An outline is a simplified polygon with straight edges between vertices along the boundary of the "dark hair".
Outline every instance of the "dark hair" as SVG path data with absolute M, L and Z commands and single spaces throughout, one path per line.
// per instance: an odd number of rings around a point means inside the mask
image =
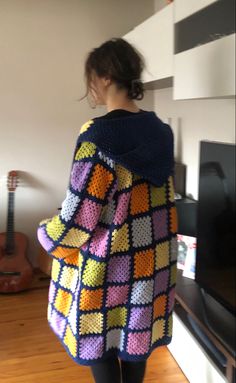
M 87 87 L 87 93 L 83 98 L 87 96 L 89 91 L 92 73 L 95 72 L 98 77 L 108 76 L 111 80 L 115 82 L 118 88 L 127 89 L 127 98 L 141 100 L 144 96 L 144 91 L 143 84 L 140 77 L 145 64 L 143 56 L 130 44 L 125 40 L 121 38 L 113 38 L 105 42 L 98 47 L 93 49 L 87 56 L 85 64 L 85 76 Z

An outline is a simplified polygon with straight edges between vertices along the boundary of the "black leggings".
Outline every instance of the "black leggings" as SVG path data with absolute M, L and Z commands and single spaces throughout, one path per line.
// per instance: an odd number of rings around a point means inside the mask
M 116 357 L 110 357 L 103 361 L 91 366 L 91 370 L 96 383 L 143 383 L 143 379 L 145 374 L 146 365 L 146 361 L 129 362 L 120 360 Z

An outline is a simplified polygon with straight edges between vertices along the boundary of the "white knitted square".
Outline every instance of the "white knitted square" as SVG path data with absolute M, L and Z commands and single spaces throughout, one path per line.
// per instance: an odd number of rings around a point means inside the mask
M 149 280 L 145 281 L 138 281 L 133 283 L 131 297 L 131 303 L 134 304 L 144 304 L 152 302 L 153 298 L 153 294 L 154 282 L 153 280 Z
M 62 208 L 60 214 L 60 215 L 66 222 L 70 220 L 71 220 L 72 217 L 79 203 L 80 199 L 79 197 L 75 195 L 68 189 L 67 191 L 65 200 L 63 201 L 61 206 Z
M 171 240 L 170 245 L 170 259 L 171 261 L 175 261 L 177 260 L 178 248 L 178 242 L 177 237 L 173 237 Z
M 108 350 L 113 347 L 113 348 L 117 348 L 121 350 L 119 351 L 122 351 L 124 346 L 124 331 L 121 329 L 112 329 L 114 330 L 110 330 L 107 334 L 106 341 L 106 350 Z
M 145 217 L 137 218 L 132 221 L 132 234 L 133 246 L 136 247 L 140 247 L 148 245 L 152 243 L 152 228 L 151 219 L 150 215 Z

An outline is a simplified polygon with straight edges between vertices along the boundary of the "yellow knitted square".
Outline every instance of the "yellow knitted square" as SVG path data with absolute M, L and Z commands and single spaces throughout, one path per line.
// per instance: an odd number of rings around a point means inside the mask
M 173 286 L 171 285 L 176 284 L 177 276 L 177 268 L 176 263 L 171 266 L 170 277 L 170 286 Z
M 66 317 L 68 315 L 72 301 L 72 296 L 70 293 L 63 290 L 59 288 L 57 293 L 54 306 L 60 312 Z
M 116 164 L 116 171 L 118 183 L 117 188 L 118 191 L 125 189 L 131 186 L 132 184 L 132 180 L 133 176 L 131 172 L 121 165 L 120 164 Z
M 113 309 L 108 311 L 107 314 L 107 327 L 108 329 L 112 327 L 119 326 L 123 327 L 124 326 L 126 325 L 127 315 L 127 308 L 125 307 L 117 307 Z
M 61 242 L 61 244 L 74 247 L 79 247 L 87 241 L 90 236 L 89 234 L 82 230 L 72 227 L 67 233 L 66 235 Z
M 93 157 L 96 151 L 96 146 L 94 143 L 90 142 L 84 142 L 86 141 L 82 142 L 81 143 L 75 155 L 75 157 L 74 159 L 78 161 L 82 159 L 87 158 Z
M 169 176 L 168 181 L 168 197 L 169 201 L 173 202 L 175 201 L 174 196 L 174 181 L 173 176 Z
M 94 334 L 102 333 L 103 329 L 103 322 L 104 318 L 102 313 L 92 313 L 88 314 L 82 314 L 80 317 L 80 324 L 79 333 L 83 335 L 83 334 L 96 333 Z
M 52 218 L 50 222 L 46 224 L 46 229 L 47 233 L 54 241 L 58 239 L 62 234 L 65 229 L 65 226 L 61 221 L 58 215 L 57 215 L 53 217 Z
M 156 256 L 155 257 L 155 267 L 157 270 L 162 268 L 168 265 L 169 263 L 169 243 L 170 242 L 166 241 L 156 245 L 155 252 Z
M 76 357 L 77 349 L 77 344 L 76 339 L 71 330 L 69 325 L 67 325 L 65 334 L 64 338 L 64 342 L 65 344 L 68 348 L 70 352 L 73 357 Z
M 168 323 L 167 326 L 168 330 L 167 334 L 170 338 L 172 336 L 173 332 L 173 315 L 171 314 L 168 319 Z
M 129 236 L 128 225 L 126 222 L 125 224 L 121 226 L 122 227 L 118 229 L 114 229 L 112 232 L 111 247 L 111 251 L 110 249 L 111 254 L 122 251 L 126 251 L 129 250 L 130 245 L 129 244 Z
M 51 276 L 52 280 L 56 282 L 58 279 L 58 278 L 60 271 L 60 262 L 58 260 L 54 259 L 52 261 L 52 267 Z
M 134 254 L 134 278 L 140 278 L 153 275 L 154 271 L 154 250 L 152 249 L 147 249 L 149 250 L 140 251 Z
M 84 284 L 88 286 L 95 287 L 103 284 L 105 273 L 105 268 L 106 266 L 104 262 L 99 262 L 92 259 L 87 259 L 87 262 L 84 269 L 83 276 L 82 280 Z
M 65 265 L 62 269 L 62 272 L 60 278 L 59 283 L 61 286 L 70 290 L 73 292 L 75 290 L 78 278 L 78 270 L 72 267 L 66 266 Z
M 103 289 L 89 290 L 85 288 L 84 287 L 81 291 L 80 300 L 80 309 L 85 311 L 87 310 L 100 309 L 102 305 L 103 293 Z
M 89 120 L 82 125 L 80 129 L 80 134 L 81 134 L 88 130 L 89 128 L 94 122 L 91 118 L 90 120 Z
M 150 183 L 151 201 L 151 206 L 154 207 L 160 206 L 166 204 L 166 184 L 165 184 L 161 187 L 157 187 L 151 184 Z
M 151 343 L 153 344 L 154 343 L 159 339 L 163 337 L 165 333 L 165 323 L 164 319 L 160 318 L 161 319 L 156 320 L 153 325 L 152 328 L 152 339 Z

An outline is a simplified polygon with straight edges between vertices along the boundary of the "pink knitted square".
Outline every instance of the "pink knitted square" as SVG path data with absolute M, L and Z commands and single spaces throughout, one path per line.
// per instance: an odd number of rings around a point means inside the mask
M 150 343 L 151 333 L 150 331 L 146 331 L 142 332 L 130 333 L 128 335 L 128 339 L 127 352 L 130 354 L 139 355 L 147 353 L 149 350 Z
M 114 306 L 127 303 L 129 289 L 129 285 L 125 285 L 123 286 L 112 286 L 108 287 L 107 292 L 106 301 L 106 305 L 107 307 Z
M 89 251 L 93 254 L 97 255 L 99 257 L 106 257 L 108 248 L 108 241 L 109 233 L 109 229 L 103 227 L 98 225 L 95 230 L 94 234 L 90 243 Z
M 114 218 L 114 223 L 117 224 L 122 224 L 125 220 L 127 218 L 128 212 L 128 206 L 130 198 L 130 192 L 126 192 L 128 193 L 124 193 L 120 194 L 117 200 L 117 205 L 116 212 Z
M 98 221 L 102 206 L 102 205 L 95 202 L 87 198 L 86 197 L 83 201 L 81 206 L 75 218 L 75 223 L 88 229 L 91 231 L 94 229 Z

